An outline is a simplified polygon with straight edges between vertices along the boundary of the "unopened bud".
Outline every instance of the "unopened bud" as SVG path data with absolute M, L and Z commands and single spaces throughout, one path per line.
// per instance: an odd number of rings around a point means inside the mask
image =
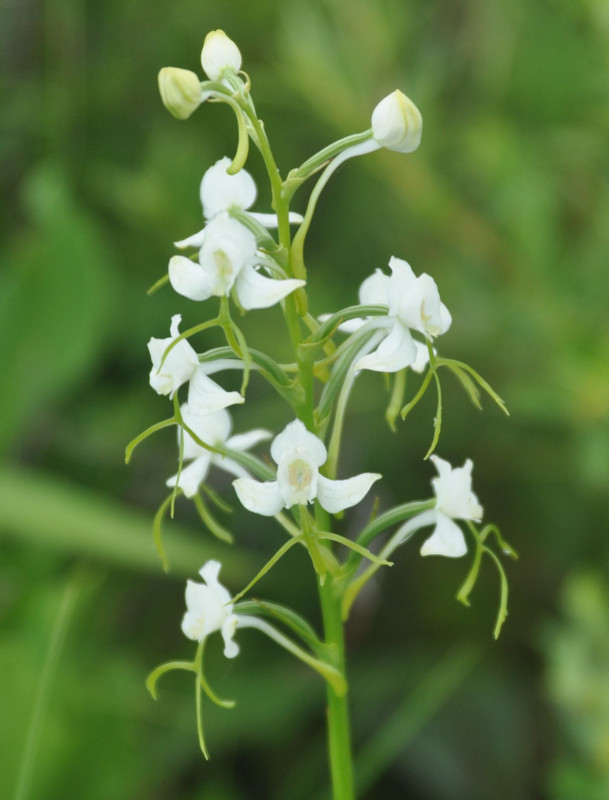
M 388 149 L 400 152 L 412 152 L 419 146 L 422 132 L 422 116 L 414 103 L 400 91 L 396 90 L 378 103 L 373 112 L 371 122 L 374 139 L 382 146 Z
M 201 61 L 203 69 L 211 81 L 218 81 L 222 76 L 223 71 L 228 69 L 236 72 L 240 70 L 242 61 L 241 54 L 236 44 L 221 30 L 216 30 L 208 33 L 205 39 L 201 55 Z
M 160 70 L 158 77 L 158 81 L 162 102 L 172 115 L 178 119 L 187 119 L 201 103 L 203 98 L 199 77 L 192 71 L 171 67 L 167 67 Z

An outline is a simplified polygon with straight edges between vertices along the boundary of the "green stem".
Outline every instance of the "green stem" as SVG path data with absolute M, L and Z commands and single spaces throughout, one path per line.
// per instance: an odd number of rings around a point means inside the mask
M 334 800 L 355 800 L 348 703 L 348 693 L 340 695 L 328 684 L 327 689 L 327 713 L 329 758 Z M 318 583 L 326 643 L 333 654 L 333 664 L 341 674 L 345 676 L 345 649 L 343 623 L 341 616 L 341 593 L 337 591 L 337 581 L 328 577 L 322 582 L 318 577 Z

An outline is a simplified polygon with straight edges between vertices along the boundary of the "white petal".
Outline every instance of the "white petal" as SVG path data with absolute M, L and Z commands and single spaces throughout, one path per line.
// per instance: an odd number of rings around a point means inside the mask
M 178 486 L 181 488 L 187 498 L 191 498 L 197 494 L 200 485 L 205 479 L 208 472 L 211 459 L 210 455 L 205 455 L 196 459 L 190 464 L 182 469 L 180 473 Z M 178 476 L 177 474 L 167 479 L 167 486 L 175 487 Z
M 471 474 L 473 463 L 468 458 L 463 467 L 452 469 L 450 464 L 438 457 L 434 457 L 434 464 L 438 470 L 439 476 L 433 479 L 432 483 L 437 500 L 437 509 L 453 519 L 469 519 L 478 521 L 482 518 L 483 510 L 471 488 L 472 479 Z
M 277 481 L 269 482 L 260 482 L 250 478 L 240 478 L 232 482 L 240 501 L 248 511 L 266 516 L 273 516 L 279 512 L 283 507 L 284 503 L 280 493 Z
M 278 228 L 278 218 L 276 214 L 271 214 L 255 212 L 250 212 L 250 216 L 253 218 L 266 228 Z M 295 212 L 289 212 L 288 218 L 289 224 L 299 224 L 303 222 L 303 216 Z
M 241 451 L 245 451 L 249 450 L 261 442 L 272 438 L 272 434 L 270 431 L 263 429 L 253 429 L 253 430 L 240 434 L 235 435 L 226 441 L 226 447 L 229 449 Z
M 415 340 L 415 345 L 417 352 L 416 360 L 409 366 L 412 370 L 421 374 L 429 362 L 429 352 L 427 346 Z
M 256 241 L 254 235 L 245 227 L 226 212 L 220 212 L 207 225 L 205 238 L 199 254 L 199 261 L 202 268 L 208 277 L 211 295 L 223 296 L 228 294 L 241 270 L 253 259 L 256 253 Z
M 170 329 L 171 337 L 162 339 L 151 338 L 148 343 L 148 347 L 152 363 L 152 367 L 149 378 L 151 387 L 158 393 L 172 397 L 179 387 L 191 378 L 198 365 L 198 356 L 186 339 L 182 340 L 175 345 L 164 358 L 166 350 L 179 334 L 180 315 L 173 315 Z
M 397 315 L 399 311 L 401 299 L 408 296 L 416 277 L 409 263 L 402 259 L 392 256 L 389 262 L 389 266 L 392 272 L 390 279 L 390 284 L 388 289 L 389 303 L 389 313 L 393 316 Z
M 185 425 L 200 439 L 205 443 L 212 446 L 223 445 L 230 434 L 232 426 L 232 421 L 229 413 L 223 408 L 205 415 L 191 413 L 186 402 L 181 407 L 182 418 Z M 185 430 L 184 437 L 184 445 L 183 458 L 188 459 L 198 458 L 210 452 L 199 444 Z M 178 427 L 178 444 L 180 439 L 181 431 Z
M 320 503 L 325 510 L 331 513 L 337 513 L 360 502 L 370 489 L 373 483 L 382 477 L 379 473 L 363 473 L 344 480 L 331 480 L 319 474 L 317 496 Z
M 237 656 L 239 652 L 239 645 L 233 640 L 238 624 L 238 617 L 234 614 L 229 614 L 222 624 L 221 633 L 225 643 L 224 652 L 225 657 L 229 658 L 233 658 Z
M 355 365 L 356 369 L 367 369 L 382 372 L 396 372 L 414 363 L 417 357 L 417 348 L 409 330 L 396 319 L 389 334 L 380 344 L 376 350 L 360 359 Z
M 430 509 L 420 513 L 403 524 L 394 535 L 392 539 L 396 546 L 406 541 L 415 532 L 421 528 L 430 525 L 435 525 L 437 521 L 437 513 L 435 509 Z
M 378 269 L 362 283 L 359 290 L 359 296 L 360 304 L 365 305 L 389 305 L 389 290 L 391 278 L 383 273 L 382 271 Z
M 194 615 L 188 612 L 186 612 L 183 617 L 181 624 L 181 628 L 186 637 L 195 641 L 199 641 L 203 638 L 204 632 L 204 623 L 202 617 Z
M 204 216 L 210 219 L 220 212 L 228 210 L 232 207 L 243 209 L 248 209 L 255 201 L 257 193 L 255 182 L 249 173 L 243 169 L 234 175 L 227 174 L 227 170 L 232 162 L 230 158 L 226 157 L 221 159 L 205 172 L 200 187 L 200 195 Z
M 199 571 L 199 573 L 206 583 L 217 603 L 225 609 L 227 614 L 232 611 L 232 607 L 231 603 L 232 597 L 226 588 L 219 581 L 219 576 L 222 566 L 219 561 L 213 559 L 206 562 Z
M 205 415 L 234 404 L 244 403 L 244 398 L 236 391 L 227 392 L 210 378 L 206 376 L 202 370 L 198 369 L 190 380 L 188 398 L 188 410 L 190 414 L 199 415 Z
M 468 552 L 463 534 L 459 526 L 451 519 L 439 511 L 437 511 L 437 520 L 435 529 L 431 537 L 425 541 L 420 551 L 422 556 L 431 555 L 441 555 L 449 557 L 459 557 Z
M 210 281 L 208 276 L 199 264 L 183 256 L 173 256 L 170 260 L 168 269 L 169 279 L 174 290 L 179 294 L 192 300 L 199 301 L 208 299 L 211 295 Z
M 189 247 L 193 247 L 200 248 L 203 244 L 205 237 L 206 228 L 203 228 L 202 230 L 183 240 L 178 241 L 174 242 L 174 246 L 183 249 Z
M 296 279 L 277 280 L 265 277 L 248 264 L 240 271 L 235 284 L 235 290 L 240 304 L 245 310 L 264 308 L 274 305 L 296 289 L 305 285 L 305 281 Z
M 306 454 L 316 466 L 320 466 L 327 460 L 327 450 L 321 439 L 307 430 L 303 422 L 297 419 L 287 425 L 281 433 L 272 442 L 270 450 L 273 460 L 278 463 L 294 451 L 301 449 L 301 452 Z

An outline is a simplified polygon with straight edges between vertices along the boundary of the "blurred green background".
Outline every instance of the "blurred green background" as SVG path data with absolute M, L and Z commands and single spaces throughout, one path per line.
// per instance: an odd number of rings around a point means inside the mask
M 4 456 L 0 474 L 0 797 L 13 798 L 20 770 L 28 776 L 21 798 L 236 800 L 324 798 L 325 777 L 322 682 L 254 634 L 241 634 L 242 656 L 230 663 L 210 644 L 209 675 L 219 692 L 238 699 L 236 710 L 206 713 L 212 762 L 205 764 L 197 748 L 191 680 L 179 673 L 165 679 L 156 705 L 145 692 L 144 676 L 163 659 L 191 657 L 192 646 L 179 632 L 184 581 L 212 554 L 226 560 L 225 581 L 237 590 L 283 540 L 279 530 L 234 510 L 238 549 L 228 552 L 203 531 L 185 502 L 164 534 L 174 569 L 165 577 L 152 546 L 151 522 L 175 463 L 174 434 L 166 431 L 141 446 L 129 468 L 123 465 L 124 444 L 167 413 L 167 403 L 148 388 L 147 338 L 166 336 L 170 314 L 181 312 L 189 323 L 210 312 L 165 290 L 147 299 L 145 291 L 165 271 L 173 242 L 201 227 L 198 184 L 205 169 L 236 146 L 234 120 L 226 107 L 201 108 L 187 124 L 172 119 L 157 98 L 156 72 L 167 64 L 196 70 L 204 33 L 221 26 L 240 46 L 280 167 L 287 171 L 333 139 L 368 127 L 373 105 L 398 86 L 414 99 L 425 117 L 423 145 L 410 157 L 382 151 L 345 165 L 323 197 L 307 246 L 314 314 L 353 302 L 360 281 L 395 254 L 434 276 L 455 321 L 440 351 L 474 365 L 507 400 L 510 420 L 487 401 L 481 415 L 446 377 L 444 429 L 438 453 L 458 464 L 473 458 L 475 490 L 522 559 L 508 566 L 511 588 L 510 616 L 498 644 L 491 637 L 498 585 L 487 563 L 468 610 L 453 599 L 468 566 L 464 560 L 422 559 L 412 544 L 355 609 L 349 628 L 353 720 L 363 798 L 604 800 L 609 794 L 609 626 L 607 486 L 609 482 L 609 336 L 606 264 L 609 247 L 609 14 L 605 0 L 426 0 L 278 0 L 164 3 L 15 0 L 0 7 L 3 107 L 0 146 L 3 203 L 0 287 L 0 445 Z M 384 473 L 381 505 L 428 496 L 433 469 L 421 461 L 430 438 L 433 402 L 423 403 L 393 435 L 382 420 L 387 388 L 378 374 L 360 377 L 343 453 L 343 475 L 370 468 Z M 304 556 L 293 551 L 258 588 L 261 596 L 290 603 L 317 622 L 314 584 Z M 287 412 L 256 382 L 247 405 L 235 413 L 237 429 L 287 420 Z M 244 324 L 260 347 L 276 347 L 265 312 L 252 313 Z M 253 153 L 247 166 L 263 186 L 261 163 Z M 268 192 L 263 187 L 257 209 L 267 210 Z M 360 520 L 347 514 L 346 532 Z

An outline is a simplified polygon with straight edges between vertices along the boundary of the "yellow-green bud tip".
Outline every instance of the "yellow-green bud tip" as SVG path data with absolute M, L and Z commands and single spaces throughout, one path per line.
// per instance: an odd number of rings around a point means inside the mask
M 196 109 L 202 101 L 202 91 L 199 77 L 191 71 L 173 67 L 166 67 L 160 70 L 158 77 L 159 89 L 163 104 L 176 119 L 187 119 Z

